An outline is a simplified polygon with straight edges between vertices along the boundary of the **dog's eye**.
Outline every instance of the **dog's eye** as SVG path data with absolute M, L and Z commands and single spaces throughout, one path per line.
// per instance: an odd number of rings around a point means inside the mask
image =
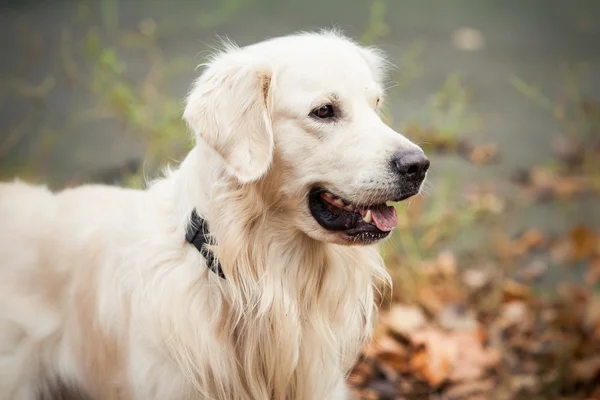
M 324 105 L 312 111 L 311 114 L 321 119 L 328 119 L 333 117 L 334 115 L 334 109 L 332 105 L 328 104 L 329 105 Z

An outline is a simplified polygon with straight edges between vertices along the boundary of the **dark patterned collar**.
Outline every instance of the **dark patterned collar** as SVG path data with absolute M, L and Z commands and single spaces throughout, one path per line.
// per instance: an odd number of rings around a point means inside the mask
M 185 237 L 186 241 L 193 245 L 205 257 L 208 268 L 224 280 L 225 278 L 221 265 L 216 259 L 215 254 L 204 245 L 213 245 L 214 243 L 209 239 L 210 235 L 207 222 L 196 213 L 195 208 L 192 212 L 190 223 L 187 228 Z

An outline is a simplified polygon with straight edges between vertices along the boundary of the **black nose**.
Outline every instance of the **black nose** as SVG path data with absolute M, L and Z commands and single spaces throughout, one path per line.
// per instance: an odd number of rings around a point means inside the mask
M 405 179 L 413 181 L 423 180 L 430 165 L 430 162 L 423 152 L 410 152 L 408 153 L 399 153 L 393 160 L 393 165 L 398 173 Z

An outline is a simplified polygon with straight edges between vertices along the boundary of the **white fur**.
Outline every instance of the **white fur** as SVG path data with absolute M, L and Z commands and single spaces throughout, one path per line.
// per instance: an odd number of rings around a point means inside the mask
M 214 57 L 191 90 L 184 116 L 197 138 L 197 144 L 178 168 L 143 191 L 91 185 L 55 193 L 17 181 L 0 185 L 0 399 L 30 400 L 61 385 L 76 388 L 96 399 L 347 399 L 344 378 L 369 334 L 376 309 L 374 292 L 377 284 L 389 281 L 376 246 L 349 246 L 342 236 L 322 229 L 307 211 L 307 192 L 314 183 L 324 184 L 349 200 L 385 199 L 389 187 L 387 165 L 393 152 L 418 147 L 382 123 L 376 110 L 385 64 L 379 52 L 361 47 L 333 31 L 281 37 L 241 49 L 231 45 Z M 214 249 L 224 268 L 226 280 L 207 270 L 203 256 L 183 238 L 192 209 L 205 217 L 218 244 Z M 309 112 L 335 93 L 344 110 L 344 119 L 325 125 L 309 117 Z

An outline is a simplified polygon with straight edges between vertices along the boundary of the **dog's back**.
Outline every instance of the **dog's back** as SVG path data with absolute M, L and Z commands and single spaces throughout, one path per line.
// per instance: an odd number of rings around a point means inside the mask
M 38 391 L 45 391 L 44 386 L 56 384 L 54 376 L 49 376 L 47 372 L 64 374 L 82 368 L 74 364 L 70 356 L 72 349 L 65 347 L 64 332 L 73 314 L 86 313 L 77 317 L 80 323 L 87 321 L 93 324 L 95 310 L 91 305 L 95 296 L 94 277 L 110 240 L 119 241 L 119 226 L 128 225 L 127 212 L 135 208 L 143 192 L 103 186 L 86 186 L 54 194 L 44 187 L 18 182 L 0 184 L 0 399 L 34 399 Z M 23 381 L 36 382 L 40 387 L 22 385 Z M 70 326 L 69 334 L 80 331 Z
M 57 204 L 53 194 L 43 187 L 31 186 L 20 182 L 0 184 L 0 390 L 0 399 L 28 399 L 36 395 L 31 387 L 19 384 L 19 382 L 39 378 L 30 376 L 40 370 L 42 359 L 40 344 L 55 334 L 60 318 L 56 292 L 62 288 L 60 277 L 55 274 L 53 263 L 44 263 L 41 258 L 41 249 L 50 247 L 48 232 L 53 231 L 53 211 Z

